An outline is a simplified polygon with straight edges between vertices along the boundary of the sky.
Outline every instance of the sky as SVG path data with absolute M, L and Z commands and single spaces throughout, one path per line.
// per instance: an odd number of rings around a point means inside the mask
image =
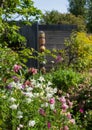
M 41 9 L 43 13 L 46 11 L 56 10 L 62 13 L 67 13 L 68 11 L 67 12 L 68 4 L 68 0 L 33 0 L 34 2 L 34 6 L 40 9 L 40 11 Z

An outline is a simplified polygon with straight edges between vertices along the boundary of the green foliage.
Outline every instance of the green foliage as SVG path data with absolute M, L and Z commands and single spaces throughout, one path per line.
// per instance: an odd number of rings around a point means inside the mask
M 26 43 L 26 39 L 22 36 L 19 34 L 19 28 L 20 30 L 19 26 L 16 25 L 16 20 L 19 21 L 21 21 L 21 23 L 28 24 L 32 25 L 30 24 L 34 21 L 35 21 L 40 18 L 42 13 L 41 12 L 40 10 L 34 7 L 34 2 L 31 0 L 14 0 L 16 1 L 11 0 L 9 3 L 8 0 L 4 1 L 2 1 L 0 5 L 0 44 L 2 44 L 2 47 L 7 45 L 9 47 L 13 49 L 14 50 L 19 51 L 23 49 L 24 47 L 25 49 Z
M 28 58 L 33 58 L 33 53 L 32 49 L 30 49 L 26 48 L 26 38 L 21 35 L 20 35 L 19 31 L 20 27 L 18 25 L 17 27 L 16 20 L 21 21 L 22 24 L 31 24 L 35 19 L 35 21 L 41 17 L 41 11 L 38 9 L 34 7 L 34 2 L 31 0 L 14 0 L 16 1 L 10 0 L 11 1 L 6 0 L 4 1 L 0 1 L 0 70 L 1 74 L 0 77 L 0 86 L 4 86 L 8 81 L 7 78 L 10 80 L 11 77 L 15 75 L 16 75 L 13 71 L 13 67 L 16 63 L 17 64 L 25 66 L 25 64 L 28 60 Z
M 68 69 L 64 69 L 60 68 L 58 69 L 54 72 L 52 77 L 52 81 L 55 86 L 57 86 L 57 88 L 66 92 L 68 92 L 68 91 L 73 89 L 74 87 L 76 89 L 77 88 L 79 83 L 80 83 L 82 79 L 79 73 L 75 72 L 71 69 L 70 68 Z
M 86 11 L 85 4 L 86 6 L 86 0 L 68 0 L 69 4 L 69 9 L 68 9 L 70 13 L 74 14 L 76 16 L 80 15 L 84 17 L 85 17 Z
M 53 11 L 46 11 L 44 15 L 43 14 L 42 23 L 49 24 L 70 24 L 77 25 L 78 32 L 79 31 L 85 31 L 86 30 L 86 26 L 84 18 L 81 16 L 76 17 L 75 15 L 67 13 L 65 14 L 63 14 L 55 10 L 51 10 Z
M 78 17 L 78 16 L 82 16 L 84 19 L 84 21 L 86 24 L 87 31 L 90 33 L 92 32 L 92 0 L 68 0 L 69 4 L 68 11 L 69 9 L 69 12 Z
M 28 21 L 32 22 L 34 20 L 40 19 L 39 18 L 41 15 L 41 11 L 35 7 L 34 8 L 34 4 L 33 0 L 14 0 L 16 1 L 10 0 L 11 1 L 5 0 L 7 1 L 2 1 L 0 5 L 1 13 L 1 18 L 3 14 L 3 17 L 4 21 L 11 20 L 17 20 L 15 19 L 23 21 Z
M 81 71 L 89 69 L 91 66 L 92 68 L 92 37 L 91 35 L 87 35 L 87 34 L 82 32 L 78 32 L 76 33 L 72 33 L 71 37 L 65 41 L 66 51 L 65 49 L 66 57 L 67 60 L 66 61 L 68 66 L 71 66 L 79 71 Z
M 10 78 L 12 77 L 10 76 L 14 76 L 13 73 L 14 75 L 13 71 L 13 67 L 15 63 L 19 63 L 19 59 L 18 54 L 14 52 L 10 49 L 6 47 L 5 48 L 1 48 L 0 46 L 0 86 L 4 86 L 6 84 L 6 80 Z
M 87 24 L 88 32 L 91 32 L 92 34 L 92 1 L 91 0 L 87 0 L 87 10 L 88 8 L 87 15 Z

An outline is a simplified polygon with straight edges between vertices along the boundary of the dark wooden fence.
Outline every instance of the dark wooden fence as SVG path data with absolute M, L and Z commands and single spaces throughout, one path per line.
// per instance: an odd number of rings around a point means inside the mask
M 60 25 L 62 24 L 54 25 L 40 25 L 37 23 L 35 24 L 34 24 L 31 26 L 22 26 L 20 29 L 20 34 L 24 36 L 25 36 L 25 37 L 27 40 L 27 46 L 31 48 L 33 48 L 38 51 L 39 51 L 39 39 L 38 41 L 39 35 L 39 31 L 44 31 L 46 36 L 46 48 L 50 50 L 54 48 L 56 49 L 60 49 L 64 48 L 64 40 L 69 37 L 72 31 L 75 30 L 76 30 L 77 26 L 75 25 L 62 25 L 64 24 Z M 39 64 L 37 61 L 30 59 L 27 65 L 29 66 L 27 67 L 38 67 L 38 63 Z

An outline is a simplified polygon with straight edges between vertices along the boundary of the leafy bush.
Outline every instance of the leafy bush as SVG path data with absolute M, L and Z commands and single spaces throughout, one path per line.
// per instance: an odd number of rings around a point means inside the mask
M 72 33 L 71 38 L 65 41 L 66 51 L 65 49 L 66 56 L 65 58 L 68 66 L 72 66 L 72 67 L 77 69 L 77 71 L 81 71 L 89 69 L 91 66 L 92 68 L 92 36 L 90 35 L 86 35 L 88 34 L 82 32 L 78 32 L 76 33 Z
M 57 70 L 53 73 L 52 77 L 52 81 L 55 86 L 57 86 L 57 88 L 66 92 L 70 89 L 74 87 L 77 87 L 79 83 L 80 83 L 82 79 L 79 73 L 75 72 L 70 68 L 68 69 L 63 69 L 61 68 Z
M 9 77 L 10 78 L 15 75 L 13 69 L 14 64 L 20 64 L 18 54 L 13 51 L 10 49 L 6 47 L 2 48 L 1 46 L 0 49 L 0 86 L 4 86 L 8 78 L 9 81 Z

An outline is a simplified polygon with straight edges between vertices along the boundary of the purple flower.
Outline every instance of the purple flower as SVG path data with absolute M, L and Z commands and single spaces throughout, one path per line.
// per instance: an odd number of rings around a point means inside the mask
M 80 108 L 79 112 L 81 113 L 85 113 L 84 112 L 83 108 Z
M 12 77 L 15 82 L 18 82 L 19 80 L 17 76 L 14 76 Z
M 46 115 L 44 109 L 40 108 L 39 111 L 40 114 L 44 116 Z
M 47 124 L 48 129 L 52 128 L 51 127 L 51 123 L 49 121 Z
M 12 87 L 13 86 L 9 85 L 5 87 L 8 89 L 12 89 Z

